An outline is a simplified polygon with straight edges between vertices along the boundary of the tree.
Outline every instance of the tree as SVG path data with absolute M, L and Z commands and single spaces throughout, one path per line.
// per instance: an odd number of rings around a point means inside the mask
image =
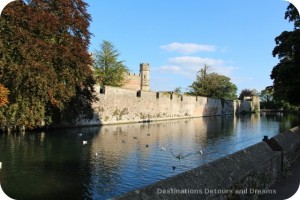
M 174 90 L 175 93 L 182 94 L 182 88 L 180 87 L 176 87 Z
M 276 45 L 272 53 L 274 57 L 278 56 L 279 62 L 273 69 L 271 75 L 271 79 L 273 79 L 274 91 L 274 97 L 279 101 L 281 100 L 286 101 L 294 105 L 300 105 L 300 18 L 296 8 L 291 4 L 287 8 L 287 10 L 285 14 L 285 18 L 294 23 L 294 31 L 286 31 L 282 32 L 279 36 L 275 38 Z
M 125 80 L 125 77 L 128 72 L 128 71 L 127 67 L 123 64 L 123 61 L 118 61 L 118 58 L 120 54 L 115 48 L 113 44 L 111 42 L 107 41 L 103 41 L 101 45 L 100 46 L 100 51 L 96 51 L 95 56 L 95 61 L 94 65 L 95 71 L 94 70 L 95 78 L 100 85 L 103 86 L 107 85 L 108 86 L 112 86 L 119 87 L 123 85 Z
M 0 108 L 5 106 L 9 103 L 8 98 L 9 90 L 6 88 L 1 84 L 0 85 Z
M 204 68 L 199 71 L 196 79 L 189 88 L 190 88 L 189 94 L 199 96 L 204 96 L 214 98 L 223 99 L 227 100 L 234 99 L 236 98 L 236 94 L 237 88 L 234 84 L 230 82 L 230 78 L 223 75 L 220 75 L 216 73 L 207 73 L 209 67 L 205 65 Z
M 275 103 L 276 105 L 274 98 L 274 88 L 273 86 L 269 86 L 267 87 L 263 90 L 260 93 L 261 107 L 267 109 L 274 109 L 275 107 Z
M 243 89 L 240 94 L 239 97 L 240 101 L 241 100 L 245 99 L 243 98 L 247 96 L 251 97 L 258 94 L 258 93 L 255 89 L 249 90 L 251 89 Z
M 9 103 L 6 109 L 0 111 L 6 120 L 1 120 L 1 126 L 15 129 L 19 127 L 34 128 L 40 126 L 52 124 L 54 122 L 60 124 L 75 120 L 80 112 L 89 115 L 84 111 L 89 110 L 84 107 L 74 107 L 73 102 L 82 102 L 85 106 L 87 101 L 92 102 L 93 83 L 92 72 L 89 66 L 93 63 L 87 50 L 90 38 L 90 33 L 88 29 L 90 20 L 90 16 L 86 11 L 87 4 L 80 0 L 21 0 L 9 4 L 4 10 L 0 19 L 0 83 L 10 90 L 9 97 Z M 71 117 L 65 115 L 71 106 L 76 113 Z
M 260 92 L 260 99 L 261 107 L 265 109 L 277 109 L 292 110 L 296 108 L 296 107 L 287 102 L 283 100 L 276 100 L 274 97 L 274 88 L 273 86 L 269 86 Z

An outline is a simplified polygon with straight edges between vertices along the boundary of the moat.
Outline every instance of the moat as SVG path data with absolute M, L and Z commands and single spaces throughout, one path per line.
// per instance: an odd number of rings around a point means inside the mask
M 150 184 L 196 167 L 232 153 L 261 141 L 264 135 L 271 137 L 300 123 L 299 116 L 295 114 L 271 113 L 261 113 L 250 115 L 209 117 L 148 123 L 141 123 L 82 128 L 51 130 L 43 132 L 36 132 L 0 134 L 0 162 L 2 162 L 2 169 L 0 169 L 0 182 L 3 189 L 10 197 L 18 200 L 27 199 L 107 199 Z M 88 141 L 84 146 L 83 141 Z

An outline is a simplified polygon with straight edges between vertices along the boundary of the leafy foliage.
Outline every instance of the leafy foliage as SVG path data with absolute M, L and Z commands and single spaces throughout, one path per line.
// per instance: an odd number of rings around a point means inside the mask
M 254 89 L 250 90 L 252 89 L 243 89 L 240 94 L 239 97 L 240 100 L 243 100 L 244 98 L 244 97 L 248 96 L 252 97 L 251 96 L 257 95 L 257 91 Z
M 296 107 L 287 102 L 283 100 L 276 100 L 274 97 L 274 88 L 273 86 L 269 86 L 260 92 L 260 100 L 261 100 L 260 104 L 261 108 L 266 109 L 277 109 L 292 110 L 296 108 Z
M 236 98 L 237 86 L 230 82 L 230 78 L 223 75 L 220 75 L 216 73 L 207 73 L 208 69 L 208 66 L 204 66 L 204 68 L 199 71 L 197 76 L 196 81 L 194 81 L 190 87 L 190 91 L 189 94 L 199 96 L 203 96 L 228 100 L 234 99 Z
M 296 8 L 290 3 L 285 14 L 285 19 L 289 19 L 289 21 L 294 23 L 294 31 L 286 31 L 282 32 L 279 36 L 275 38 L 276 45 L 273 51 L 273 57 L 277 56 L 280 60 L 278 64 L 273 68 L 271 75 L 271 79 L 273 79 L 274 91 L 274 97 L 278 100 L 283 100 L 295 105 L 300 105 L 300 18 Z
M 182 93 L 182 88 L 180 87 L 176 87 L 174 90 L 175 93 L 182 94 L 183 92 Z
M 105 85 L 118 87 L 122 86 L 124 83 L 125 77 L 128 72 L 128 71 L 127 67 L 123 64 L 123 61 L 118 61 L 118 58 L 120 54 L 115 48 L 113 44 L 111 42 L 107 41 L 103 41 L 101 45 L 100 46 L 100 51 L 96 51 L 95 55 L 95 59 L 94 68 L 95 68 L 94 75 L 95 73 L 95 78 L 100 85 L 103 86 Z
M 80 0 L 26 0 L 28 1 L 21 0 L 10 4 L 5 8 L 1 16 L 0 23 L 0 83 L 10 90 L 9 97 L 9 102 L 8 106 L 0 111 L 2 116 L 1 127 L 14 128 L 22 127 L 31 128 L 35 128 L 40 126 L 53 124 L 55 122 L 60 124 L 69 121 L 74 121 L 78 114 L 84 112 L 93 99 L 92 95 L 93 87 L 92 70 L 88 67 L 93 63 L 87 50 L 90 38 L 90 33 L 88 30 L 90 20 L 90 16 L 86 11 L 87 4 Z M 66 116 L 66 113 L 70 111 L 70 107 L 77 111 L 76 115 Z M 73 107 L 80 102 L 86 107 Z
M 1 84 L 0 85 L 0 108 L 5 106 L 9 103 L 8 98 L 9 90 L 6 88 Z

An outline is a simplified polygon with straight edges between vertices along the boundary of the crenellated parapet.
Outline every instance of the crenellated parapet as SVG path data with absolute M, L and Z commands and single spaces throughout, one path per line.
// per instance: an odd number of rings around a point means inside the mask
M 231 101 L 226 101 L 206 97 L 182 95 L 177 93 L 167 92 L 154 92 L 148 91 L 127 89 L 107 86 L 103 88 L 99 86 L 95 86 L 96 94 L 99 100 L 93 103 L 94 117 L 91 121 L 79 122 L 82 125 L 98 125 L 137 122 L 147 122 L 151 121 L 164 120 L 188 118 L 208 116 L 231 115 L 246 112 L 251 112 L 255 111 L 252 101 L 241 101 L 237 100 Z
M 141 90 L 146 91 L 150 91 L 150 67 L 148 63 L 141 63 L 140 66 L 140 73 L 138 74 L 134 73 L 130 73 L 126 74 L 124 83 L 125 84 L 121 87 L 127 89 Z

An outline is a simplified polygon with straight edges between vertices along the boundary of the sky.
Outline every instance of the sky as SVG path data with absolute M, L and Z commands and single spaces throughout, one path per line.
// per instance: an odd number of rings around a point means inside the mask
M 230 77 L 232 83 L 238 87 L 238 95 L 242 89 L 255 89 L 259 92 L 273 83 L 270 77 L 272 69 L 278 62 L 278 58 L 272 56 L 272 51 L 275 46 L 275 38 L 286 30 L 293 30 L 293 24 L 284 19 L 284 14 L 289 3 L 281 0 L 171 0 L 85 0 L 89 5 L 88 10 L 92 18 L 90 29 L 92 36 L 89 51 L 94 52 L 99 49 L 103 40 L 110 41 L 120 53 L 120 58 L 132 73 L 139 73 L 139 63 L 150 63 L 150 86 L 152 91 L 171 91 L 180 86 L 185 92 L 196 78 L 197 72 L 206 64 L 210 66 L 209 71 Z

